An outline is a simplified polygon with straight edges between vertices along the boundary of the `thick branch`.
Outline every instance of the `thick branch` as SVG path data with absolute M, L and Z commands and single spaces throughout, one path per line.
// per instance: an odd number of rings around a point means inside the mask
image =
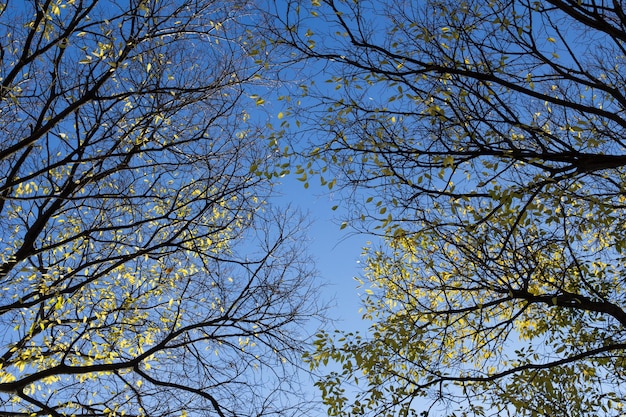
M 513 297 L 525 300 L 531 303 L 540 303 L 552 306 L 562 307 L 592 312 L 607 314 L 616 319 L 622 326 L 626 328 L 626 312 L 617 305 L 607 301 L 596 301 L 586 296 L 581 295 L 564 291 L 559 294 L 553 295 L 534 295 L 526 291 L 512 291 Z

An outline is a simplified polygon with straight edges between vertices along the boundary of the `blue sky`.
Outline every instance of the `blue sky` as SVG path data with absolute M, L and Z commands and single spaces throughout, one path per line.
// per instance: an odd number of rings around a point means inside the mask
M 362 234 L 357 234 L 349 228 L 340 229 L 340 223 L 342 212 L 342 205 L 327 188 L 319 185 L 319 179 L 312 177 L 309 187 L 305 189 L 302 182 L 297 180 L 296 175 L 291 174 L 283 177 L 275 188 L 276 195 L 272 198 L 271 203 L 279 207 L 283 207 L 302 212 L 310 222 L 307 232 L 309 240 L 306 245 L 310 255 L 316 263 L 320 288 L 319 299 L 320 304 L 329 306 L 326 314 L 328 321 L 323 327 L 328 330 L 340 329 L 344 331 L 366 331 L 369 322 L 362 320 L 362 315 L 359 311 L 361 306 L 357 281 L 353 278 L 361 275 L 363 262 L 361 255 L 363 248 L 372 237 Z M 321 403 L 315 404 L 321 399 L 319 390 L 314 386 L 314 378 L 303 375 L 304 395 L 314 401 L 308 405 L 314 407 L 309 417 L 323 417 L 328 415 L 325 407 Z M 304 333 L 313 335 L 319 330 L 317 321 L 312 321 L 310 328 L 304 329 Z M 324 373 L 341 365 L 329 364 L 328 368 L 319 370 Z M 334 205 L 339 205 L 339 209 L 331 210 Z
M 349 212 L 349 202 L 341 196 L 341 191 L 336 186 L 332 191 L 321 185 L 319 176 L 308 175 L 308 189 L 297 178 L 301 176 L 295 173 L 297 164 L 303 162 L 291 160 L 290 174 L 278 179 L 271 202 L 279 206 L 289 206 L 306 214 L 311 223 L 307 233 L 310 240 L 308 248 L 311 256 L 315 259 L 322 290 L 320 297 L 330 303 L 331 307 L 328 311 L 329 325 L 344 330 L 366 329 L 367 325 L 361 318 L 358 284 L 354 277 L 362 275 L 363 260 L 361 256 L 363 249 L 375 237 L 357 232 L 349 226 L 341 229 L 341 222 L 355 215 Z M 334 85 L 326 82 L 333 75 L 327 71 L 325 62 L 302 61 L 290 63 L 283 68 L 279 68 L 280 81 L 270 89 L 264 83 L 256 93 L 265 100 L 261 106 L 256 106 L 254 97 L 250 102 L 250 108 L 245 109 L 250 113 L 251 119 L 262 125 L 269 122 L 276 130 L 285 129 L 286 133 L 278 142 L 281 150 L 286 146 L 301 150 L 311 145 L 308 135 L 325 135 L 315 131 L 316 127 L 303 122 L 301 126 L 296 123 L 298 116 L 289 113 L 289 108 L 297 100 L 303 99 L 301 110 L 306 111 L 307 101 L 298 85 L 309 85 L 333 95 L 335 91 Z M 274 0 L 260 4 L 285 19 L 287 1 Z M 306 19 L 306 25 L 310 25 L 313 30 L 328 30 L 322 19 Z M 292 103 L 278 98 L 286 95 L 292 98 Z M 328 173 L 325 178 L 332 181 L 332 174 Z
M 305 189 L 302 182 L 298 181 L 295 175 L 291 174 L 280 179 L 280 183 L 276 188 L 277 196 L 273 199 L 278 206 L 290 206 L 305 214 L 312 223 L 308 229 L 310 255 L 314 258 L 319 275 L 321 290 L 320 297 L 330 303 L 328 315 L 331 320 L 330 326 L 348 330 L 363 329 L 364 323 L 359 312 L 360 302 L 355 277 L 362 275 L 362 249 L 372 237 L 361 234 L 357 234 L 349 228 L 340 229 L 341 210 L 342 206 L 328 189 L 320 186 L 318 178 L 312 178 L 309 188 Z M 336 211 L 331 210 L 334 205 L 340 205 Z
M 356 277 L 362 277 L 364 262 L 362 255 L 364 247 L 377 240 L 374 236 L 356 232 L 351 226 L 341 229 L 341 222 L 351 216 L 349 203 L 336 187 L 331 192 L 328 187 L 320 185 L 320 177 L 309 175 L 307 189 L 295 173 L 297 162 L 292 162 L 291 173 L 277 180 L 271 204 L 300 211 L 310 223 L 306 233 L 309 240 L 307 244 L 308 253 L 314 260 L 320 287 L 319 300 L 320 304 L 329 306 L 324 316 L 328 319 L 323 328 L 331 332 L 336 329 L 346 332 L 366 332 L 370 323 L 362 319 L 360 291 Z M 273 91 L 258 91 L 265 101 L 262 106 L 248 109 L 252 118 L 264 124 L 268 121 L 277 129 L 282 125 L 289 133 L 280 141 L 281 149 L 286 145 L 298 147 L 304 145 L 298 141 L 310 139 L 305 132 L 317 135 L 309 126 L 302 124 L 302 131 L 295 123 L 296 116 L 290 115 L 286 109 L 290 104 L 278 99 L 279 95 L 288 95 L 296 99 L 301 93 L 297 85 L 315 83 L 316 88 L 334 91 L 334 85 L 325 82 L 332 75 L 325 71 L 323 62 L 319 62 L 319 68 L 309 61 L 301 64 L 295 64 L 281 71 L 283 77 L 293 84 L 286 84 Z M 305 395 L 313 399 L 315 411 L 311 412 L 310 417 L 328 416 L 326 408 L 321 404 L 315 405 L 321 398 L 320 391 L 313 385 L 314 379 L 304 375 Z M 304 333 L 315 334 L 318 330 L 318 322 L 313 321 Z M 339 368 L 340 364 L 330 364 L 318 372 L 323 373 Z M 306 23 L 319 24 L 322 20 L 314 20 Z M 278 1 L 274 3 L 278 7 L 284 4 Z M 284 113 L 279 119 L 279 113 Z

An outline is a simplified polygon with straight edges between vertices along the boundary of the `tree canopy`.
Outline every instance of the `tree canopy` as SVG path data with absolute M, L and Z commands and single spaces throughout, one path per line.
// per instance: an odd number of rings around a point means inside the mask
M 248 47 L 256 36 L 250 5 L 245 1 L 185 0 L 33 0 L 0 2 L 0 229 L 0 416 L 232 416 L 301 415 L 293 364 L 302 350 L 300 323 L 318 311 L 311 292 L 313 271 L 303 249 L 299 217 L 272 209 L 265 201 L 273 184 L 250 168 L 272 163 L 272 154 L 251 139 L 257 128 L 243 106 L 265 68 L 249 58 Z
M 619 1 L 369 1 L 321 0 L 293 1 L 279 7 L 273 35 L 275 43 L 285 48 L 288 63 L 299 65 L 300 91 L 289 94 L 286 114 L 307 141 L 306 161 L 296 168 L 304 182 L 317 175 L 331 187 L 336 184 L 346 189 L 344 205 L 353 214 L 345 223 L 383 237 L 386 244 L 367 248 L 363 281 L 365 317 L 372 321 L 369 334 L 322 333 L 308 359 L 314 368 L 335 362 L 340 367 L 317 382 L 331 415 L 445 415 L 604 416 L 624 414 L 626 342 L 626 230 L 624 226 L 626 202 L 626 98 L 624 94 L 626 75 L 626 11 Z M 285 138 L 294 132 L 285 128 Z

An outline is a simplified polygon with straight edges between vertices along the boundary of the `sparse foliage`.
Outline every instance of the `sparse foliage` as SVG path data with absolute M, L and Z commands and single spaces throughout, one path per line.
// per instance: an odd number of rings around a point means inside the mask
M 331 415 L 457 415 L 600 416 L 623 415 L 625 396 L 626 301 L 625 152 L 626 11 L 619 1 L 362 1 L 290 1 L 274 31 L 276 42 L 285 46 L 293 63 L 302 62 L 301 98 L 290 97 L 289 120 L 304 128 L 311 145 L 307 158 L 318 161 L 297 167 L 307 181 L 319 173 L 323 183 L 342 185 L 354 210 L 351 224 L 385 237 L 385 247 L 368 249 L 364 283 L 366 318 L 373 320 L 369 335 L 322 334 L 309 358 L 313 368 L 335 361 L 341 368 L 318 381 Z M 320 83 L 318 74 L 305 71 L 323 69 L 327 83 Z

